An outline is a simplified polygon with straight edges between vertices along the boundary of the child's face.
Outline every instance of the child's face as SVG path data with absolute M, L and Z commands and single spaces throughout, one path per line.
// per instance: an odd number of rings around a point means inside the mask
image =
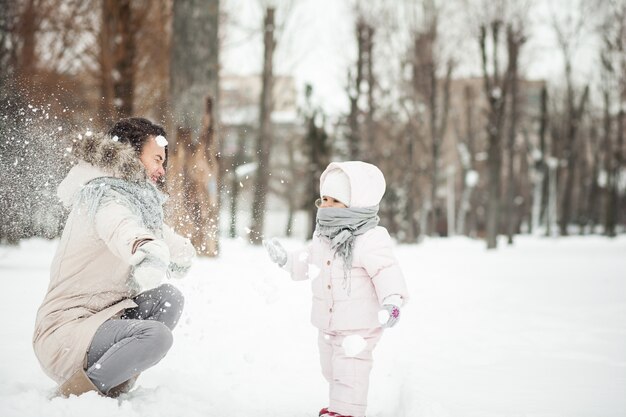
M 347 206 L 341 202 L 331 197 L 326 196 L 322 196 L 322 198 L 317 200 L 315 205 L 319 208 L 347 208 Z

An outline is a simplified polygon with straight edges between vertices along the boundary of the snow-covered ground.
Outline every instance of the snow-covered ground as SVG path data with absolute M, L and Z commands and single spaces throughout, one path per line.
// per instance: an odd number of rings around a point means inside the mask
M 375 364 L 371 379 L 369 417 L 622 417 L 626 415 L 626 236 L 611 241 L 600 237 L 559 239 L 519 237 L 514 246 L 487 253 L 483 243 L 460 238 L 431 240 L 419 245 L 396 247 L 413 297 L 397 327 L 387 331 L 375 352 Z M 315 330 L 309 323 L 310 291 L 307 283 L 295 283 L 266 259 L 263 249 L 246 245 L 242 240 L 224 240 L 220 259 L 198 261 L 187 278 L 177 283 L 186 295 L 186 311 L 175 333 L 175 344 L 164 361 L 141 376 L 137 389 L 121 399 L 102 398 L 92 393 L 68 399 L 51 398 L 55 385 L 41 372 L 30 343 L 35 314 L 47 286 L 48 267 L 57 243 L 34 239 L 24 242 L 20 248 L 0 247 L 0 276 L 2 287 L 0 310 L 0 416 L 14 416 L 127 416 L 198 416 L 313 417 L 326 403 L 326 386 L 319 370 Z M 302 243 L 293 239 L 285 244 L 294 248 Z

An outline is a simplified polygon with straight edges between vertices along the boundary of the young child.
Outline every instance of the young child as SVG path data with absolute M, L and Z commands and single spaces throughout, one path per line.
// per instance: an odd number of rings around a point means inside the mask
M 404 278 L 393 252 L 391 239 L 386 229 L 379 226 L 378 205 L 385 191 L 384 175 L 376 166 L 358 161 L 330 163 L 320 178 L 320 199 L 316 203 L 318 209 L 315 233 L 309 245 L 304 249 L 289 253 L 274 239 L 264 244 L 272 261 L 290 272 L 293 280 L 312 279 L 312 322 L 319 330 L 318 342 L 322 372 L 329 384 L 330 405 L 319 412 L 320 416 L 329 417 L 364 416 L 366 411 L 369 377 L 373 362 L 372 352 L 383 333 L 383 328 L 395 326 L 399 319 L 401 305 L 409 298 Z

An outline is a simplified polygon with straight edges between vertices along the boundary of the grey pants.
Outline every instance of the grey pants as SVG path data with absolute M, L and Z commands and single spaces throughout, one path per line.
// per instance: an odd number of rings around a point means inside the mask
M 170 284 L 164 284 L 156 288 L 139 294 L 134 300 L 139 307 L 125 310 L 121 319 L 109 319 L 100 326 L 95 334 L 87 354 L 87 375 L 103 394 L 107 394 L 110 389 L 128 380 L 159 362 L 171 347 L 173 340 L 171 331 L 176 325 L 180 317 L 184 303 L 184 298 L 181 292 Z

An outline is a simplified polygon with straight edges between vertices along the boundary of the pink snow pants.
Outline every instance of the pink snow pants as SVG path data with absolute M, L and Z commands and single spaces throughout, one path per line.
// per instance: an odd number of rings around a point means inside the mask
M 329 410 L 345 416 L 361 417 L 365 415 L 369 384 L 369 376 L 373 363 L 372 352 L 384 332 L 380 327 L 371 329 L 342 331 L 326 331 L 320 330 L 318 340 L 322 372 L 329 384 Z M 342 344 L 345 338 L 351 335 L 357 335 L 365 339 L 366 345 L 360 352 L 353 356 L 347 356 Z

